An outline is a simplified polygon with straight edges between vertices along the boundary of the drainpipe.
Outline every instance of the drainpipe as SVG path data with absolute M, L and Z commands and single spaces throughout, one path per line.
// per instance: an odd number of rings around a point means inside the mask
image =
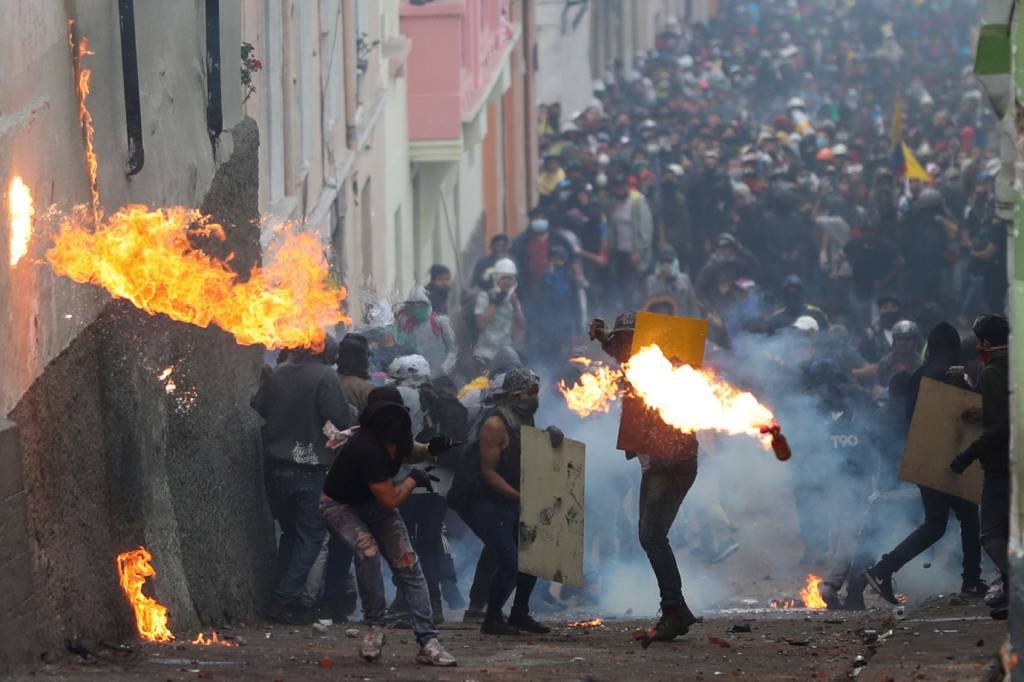
M 221 76 L 220 12 L 219 7 L 219 0 L 205 0 L 206 38 L 207 102 L 207 124 L 212 143 L 216 146 L 216 139 L 223 131 L 223 122 Z
M 347 146 L 352 149 L 356 143 L 356 129 L 355 120 L 357 105 L 356 87 L 357 79 L 356 71 L 357 55 L 356 39 L 357 33 L 356 3 L 342 0 L 343 63 L 344 73 L 344 99 Z
M 118 7 L 121 44 L 122 71 L 128 151 L 127 176 L 132 176 L 141 171 L 145 160 L 143 140 L 137 58 L 134 13 L 134 0 L 119 0 Z

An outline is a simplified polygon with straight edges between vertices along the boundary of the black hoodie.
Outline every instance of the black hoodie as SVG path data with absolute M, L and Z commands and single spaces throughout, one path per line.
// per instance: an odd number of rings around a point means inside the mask
M 964 452 L 959 458 L 969 463 L 979 458 L 986 477 L 1005 477 L 1009 475 L 1009 443 L 1010 433 L 1009 410 L 1008 355 L 1004 352 L 990 358 L 980 373 L 978 388 L 982 396 L 983 416 L 983 432 Z
M 953 326 L 945 322 L 939 322 L 928 335 L 926 356 L 923 364 L 912 376 L 907 401 L 906 419 L 909 424 L 913 416 L 922 380 L 925 377 L 953 385 L 958 385 L 945 375 L 949 367 L 961 364 L 961 342 L 959 334 Z

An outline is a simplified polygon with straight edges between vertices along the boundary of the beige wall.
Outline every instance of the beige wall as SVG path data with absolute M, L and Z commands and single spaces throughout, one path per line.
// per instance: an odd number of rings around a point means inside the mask
M 88 185 L 67 31 L 68 19 L 76 19 L 78 33 L 88 37 L 94 54 L 84 64 L 93 70 L 89 107 L 96 122 L 95 147 L 99 161 L 99 188 L 103 206 L 109 211 L 131 202 L 155 205 L 197 205 L 206 192 L 217 165 L 206 124 L 205 59 L 205 27 L 202 4 L 185 2 L 136 2 L 137 49 L 146 164 L 139 174 L 126 178 L 127 149 L 116 0 L 96 0 L 63 3 L 2 1 L 0 10 L 0 176 L 5 207 L 0 216 L 1 253 L 0 284 L 0 415 L 8 412 L 42 370 L 92 320 L 107 298 L 95 288 L 56 278 L 41 261 L 56 225 L 38 218 L 28 256 L 12 271 L 8 266 L 9 229 L 5 196 L 12 175 L 21 175 L 32 190 L 39 212 L 52 204 L 62 209 L 88 201 Z M 237 1 L 221 2 L 224 55 L 234 55 L 238 40 Z M 239 120 L 238 99 L 225 96 L 225 130 Z M 231 150 L 230 135 L 221 135 L 217 156 L 227 158 Z M 223 70 L 225 89 L 237 85 L 226 76 L 234 71 L 226 57 Z

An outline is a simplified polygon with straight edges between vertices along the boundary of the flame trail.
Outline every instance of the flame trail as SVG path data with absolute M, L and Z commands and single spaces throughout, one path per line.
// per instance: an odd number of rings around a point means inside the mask
M 169 642 L 175 639 L 167 625 L 167 608 L 142 592 L 142 587 L 148 577 L 155 577 L 156 572 L 151 564 L 152 556 L 144 547 L 139 548 L 125 552 L 117 556 L 117 568 L 121 587 L 134 611 L 138 633 L 141 639 L 152 642 Z
M 15 266 L 27 254 L 29 241 L 32 235 L 32 219 L 35 213 L 31 192 L 20 176 L 13 176 L 8 191 L 8 203 L 10 238 L 9 247 L 11 268 Z
M 84 226 L 79 210 L 64 218 L 46 258 L 55 272 L 79 282 L 100 285 L 116 298 L 124 298 L 150 314 L 166 314 L 169 318 L 202 327 L 213 324 L 232 334 L 243 345 L 262 344 L 272 348 L 295 347 L 323 348 L 325 326 L 349 321 L 340 308 L 347 291 L 329 280 L 328 264 L 316 235 L 285 232 L 282 241 L 270 248 L 267 265 L 253 269 L 247 282 L 239 282 L 237 274 L 226 265 L 193 247 L 189 237 L 198 235 L 225 240 L 224 229 L 196 210 L 179 207 L 152 210 L 134 204 L 105 217 L 93 232 Z
M 611 411 L 612 403 L 618 400 L 620 395 L 619 386 L 621 372 L 601 364 L 595 364 L 585 357 L 580 357 L 569 360 L 574 364 L 588 368 L 580 377 L 577 383 L 570 387 L 562 380 L 558 387 L 570 409 L 583 417 L 587 417 L 596 412 L 605 413 Z
M 94 150 L 94 135 L 93 118 L 86 104 L 90 89 L 91 69 L 83 68 L 84 57 L 95 55 L 89 48 L 89 41 L 88 37 L 82 37 L 75 52 L 74 63 L 76 87 L 78 100 L 80 124 L 84 135 L 86 162 L 89 179 L 92 215 L 94 224 L 98 224 L 102 214 L 98 189 L 98 160 Z M 74 37 L 72 31 L 73 22 L 69 21 L 69 27 L 68 37 L 69 45 L 74 51 Z

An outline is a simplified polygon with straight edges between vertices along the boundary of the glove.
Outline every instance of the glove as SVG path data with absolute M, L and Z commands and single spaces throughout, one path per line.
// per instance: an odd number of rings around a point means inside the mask
M 509 295 L 508 291 L 500 290 L 496 292 L 493 298 L 495 305 L 500 305 L 505 302 Z
M 602 318 L 595 318 L 590 323 L 588 330 L 588 335 L 591 340 L 603 340 L 606 336 L 606 321 Z
M 423 487 L 429 491 L 433 490 L 431 481 L 433 477 L 425 470 L 412 468 L 407 476 L 416 483 L 416 487 Z
M 461 443 L 453 440 L 447 436 L 439 434 L 430 438 L 428 445 L 428 451 L 432 456 L 436 457 L 440 454 L 461 444 Z
M 950 466 L 950 470 L 957 474 L 962 474 L 968 467 L 970 463 L 965 460 L 962 456 L 958 456 L 951 462 Z
M 557 426 L 550 426 L 545 429 L 549 436 L 551 445 L 554 448 L 560 448 L 564 440 L 564 434 Z

